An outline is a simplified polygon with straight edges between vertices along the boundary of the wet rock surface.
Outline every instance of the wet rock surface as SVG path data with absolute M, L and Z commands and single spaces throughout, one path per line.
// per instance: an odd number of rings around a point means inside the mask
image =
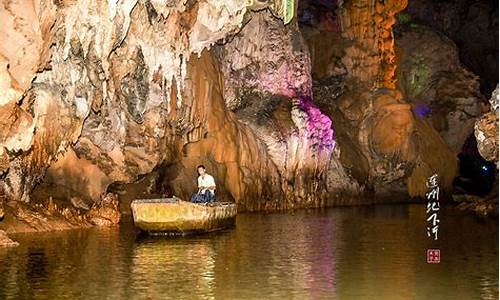
M 109 226 L 118 224 L 121 218 L 121 214 L 118 207 L 118 199 L 116 195 L 109 193 L 102 200 L 95 202 L 89 210 L 73 206 L 71 202 L 64 198 L 60 199 L 55 199 L 50 196 L 44 199 L 38 199 L 34 200 L 30 203 L 11 201 L 4 203 L 5 216 L 0 223 L 0 229 L 8 233 L 17 232 L 27 232 L 44 231 L 61 230 L 79 228 L 84 228 L 94 226 Z
M 305 26 L 301 29 L 310 50 L 312 62 L 312 73 L 315 80 L 313 87 L 314 98 L 320 109 L 332 119 L 342 166 L 364 189 L 383 201 L 407 201 L 410 196 L 424 196 L 426 190 L 425 179 L 437 171 L 441 177 L 443 190 L 450 190 L 452 181 L 457 170 L 456 160 L 453 153 L 443 139 L 427 120 L 420 119 L 414 114 L 410 100 L 397 83 L 396 71 L 399 66 L 396 59 L 395 37 L 392 28 L 396 20 L 396 14 L 407 6 L 405 1 L 374 3 L 366 1 L 346 3 L 338 8 L 339 14 L 332 20 L 340 25 L 329 29 L 318 29 Z M 335 41 L 333 44 L 325 41 Z
M 265 144 L 270 159 L 277 168 L 281 178 L 281 188 L 284 194 L 287 208 L 324 205 L 325 193 L 334 193 L 333 183 L 330 188 L 325 183 L 328 162 L 333 158 L 335 144 L 332 120 L 317 107 L 312 96 L 312 82 L 309 57 L 306 44 L 301 35 L 296 20 L 285 26 L 268 12 L 264 11 L 256 14 L 235 38 L 217 50 L 226 82 L 224 93 L 224 98 L 228 106 L 240 121 L 253 130 L 258 138 Z M 350 179 L 339 169 L 346 180 Z M 260 39 L 254 38 L 261 35 Z
M 168 193 L 187 200 L 196 188 L 196 166 L 203 163 L 216 179 L 219 200 L 236 202 L 240 210 L 270 210 L 361 203 L 361 195 L 375 196 L 382 201 L 405 201 L 425 194 L 427 177 L 437 172 L 440 176 L 443 191 L 447 191 L 456 172 L 455 151 L 467 130 L 471 131 L 478 112 L 477 79 L 459 65 L 455 48 L 439 36 L 427 31 L 409 31 L 398 37 L 392 32 L 398 13 L 408 5 L 406 1 L 375 2 L 363 0 L 338 2 L 332 20 L 316 28 L 301 28 L 296 18 L 287 20 L 281 1 L 259 2 L 205 0 L 181 2 L 143 1 L 31 1 L 12 1 L 0 8 L 0 15 L 7 25 L 0 31 L 0 90 L 0 193 L 5 210 L 4 224 L 19 220 L 38 230 L 115 224 L 120 220 L 119 206 L 126 202 L 124 194 Z M 418 117 L 414 107 L 421 101 L 435 108 L 447 122 Z M 418 78 L 418 86 L 402 79 L 414 78 L 421 63 L 431 70 Z M 398 42 L 403 54 L 416 53 L 418 57 L 398 55 Z M 418 48 L 430 40 L 434 47 Z M 439 69 L 444 58 L 449 69 Z M 117 190 L 118 198 L 108 193 Z M 397 72 L 403 76 L 399 85 Z M 35 20 L 29 25 L 22 20 Z
M 498 204 L 499 196 L 498 173 L 498 139 L 499 135 L 498 126 L 498 85 L 489 101 L 490 107 L 490 111 L 485 113 L 482 117 L 477 120 L 474 127 L 474 133 L 477 143 L 477 149 L 480 155 L 486 160 L 496 164 L 495 174 L 492 191 L 481 197 L 467 194 L 461 195 L 454 195 L 454 200 L 458 202 L 457 207 L 460 210 L 472 212 L 479 216 L 498 217 Z
M 456 45 L 450 39 L 434 30 L 423 26 L 413 28 L 408 26 L 399 26 L 397 33 L 396 43 L 398 66 L 397 73 L 398 83 L 406 98 L 412 105 L 412 109 L 417 117 L 429 120 L 432 125 L 441 135 L 451 150 L 458 154 L 467 138 L 473 130 L 475 121 L 481 114 L 481 103 L 485 101 L 480 92 L 478 77 L 461 65 Z
M 119 201 L 117 195 L 109 193 L 99 202 L 94 203 L 87 214 L 90 222 L 95 225 L 100 226 L 106 226 L 118 224 L 121 216 L 119 210 Z
M 494 91 L 490 100 L 489 99 L 490 107 L 490 111 L 485 114 L 475 123 L 474 132 L 478 145 L 479 152 L 486 160 L 491 161 L 496 163 L 498 169 L 498 151 L 499 147 L 498 140 L 499 133 L 498 128 L 499 124 L 498 120 L 499 116 L 498 109 L 498 103 L 499 99 L 498 90 L 498 84 Z
M 15 241 L 14 241 L 8 237 L 6 233 L 2 230 L 0 230 L 0 247 L 14 247 L 19 245 L 19 243 Z
M 460 60 L 468 70 L 479 76 L 481 84 L 481 91 L 488 99 L 498 82 L 498 5 L 495 1 L 481 0 L 477 1 L 469 0 L 459 0 L 443 1 L 424 0 L 420 1 L 410 1 L 406 9 L 400 14 L 399 19 L 412 26 L 424 25 L 429 26 L 449 37 L 458 47 Z
M 22 62 L 16 58 L 17 53 L 10 48 L 2 48 L 1 82 L 3 86 L 0 113 L 10 118 L 3 118 L 0 150 L 3 193 L 11 200 L 29 202 L 35 186 L 37 193 L 50 191 L 55 196 L 73 200 L 75 207 L 88 206 L 97 201 L 112 182 L 132 183 L 141 175 L 149 173 L 158 165 L 178 162 L 182 156 L 183 145 L 192 144 L 204 138 L 207 132 L 208 117 L 224 119 L 224 106 L 212 109 L 212 90 L 220 90 L 218 72 L 200 73 L 200 76 L 210 76 L 208 91 L 201 77 L 195 79 L 191 87 L 201 92 L 185 96 L 191 100 L 183 102 L 188 60 L 207 47 L 241 27 L 247 10 L 245 3 L 222 3 L 207 1 L 173 4 L 127 1 L 107 5 L 103 2 L 89 3 L 85 1 L 48 3 L 40 6 L 27 1 L 11 3 L 11 7 L 3 7 L 1 12 L 15 22 L 23 18 L 40 19 L 34 26 L 8 27 L 1 33 L 7 37 L 25 36 L 18 40 L 7 40 L 13 45 L 19 45 L 29 56 Z M 179 194 L 187 193 L 195 187 L 190 180 L 188 185 L 182 185 L 175 191 Z M 219 137 L 226 136 L 224 122 L 217 122 L 213 131 L 220 131 Z M 234 193 L 240 193 L 240 179 L 226 179 L 238 190 Z M 237 161 L 228 156 L 232 164 L 231 170 L 237 170 Z M 239 132 L 237 124 L 228 131 Z M 191 165 L 207 159 L 204 155 Z M 242 140 L 253 139 L 243 135 Z M 216 156 L 223 157 L 222 150 Z M 213 24 L 214 16 L 219 21 Z M 208 146 L 204 151 L 212 152 Z
M 498 217 L 499 213 L 498 198 L 498 192 L 496 197 L 485 199 L 480 197 L 476 197 L 468 195 L 457 199 L 456 201 L 461 203 L 456 205 L 456 209 L 467 212 L 471 212 L 480 217 Z

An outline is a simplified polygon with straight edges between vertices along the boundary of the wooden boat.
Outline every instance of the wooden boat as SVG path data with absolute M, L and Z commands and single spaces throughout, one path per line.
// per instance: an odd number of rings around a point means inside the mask
M 194 233 L 209 232 L 219 230 L 233 226 L 237 212 L 236 204 L 228 202 L 216 202 L 204 204 L 200 204 L 183 201 L 178 198 L 163 198 L 159 199 L 139 199 L 132 201 L 131 206 L 135 226 L 141 230 L 150 234 L 184 235 Z

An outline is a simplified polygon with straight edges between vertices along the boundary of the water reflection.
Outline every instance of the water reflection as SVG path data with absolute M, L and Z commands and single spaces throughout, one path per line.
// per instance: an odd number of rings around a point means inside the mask
M 443 210 L 438 246 L 442 253 L 442 263 L 434 265 L 425 263 L 425 250 L 434 245 L 426 236 L 425 207 L 416 205 L 389 205 L 385 206 L 341 208 L 325 210 L 303 211 L 292 214 L 239 214 L 235 229 L 207 235 L 174 239 L 138 237 L 131 224 L 102 230 L 81 230 L 43 234 L 27 234 L 14 236 L 22 244 L 17 248 L 0 250 L 0 299 L 276 299 L 496 299 L 498 292 L 498 226 L 495 221 L 482 223 L 471 217 Z
M 143 239 L 139 239 L 137 244 L 134 248 L 131 269 L 132 290 L 139 292 L 136 296 L 145 297 L 151 297 L 154 299 L 160 299 L 165 297 L 174 293 L 188 296 L 187 298 L 193 297 L 207 299 L 214 299 L 215 279 L 215 251 L 209 240 L 203 240 L 184 238 L 177 240 L 168 240 L 160 238 Z

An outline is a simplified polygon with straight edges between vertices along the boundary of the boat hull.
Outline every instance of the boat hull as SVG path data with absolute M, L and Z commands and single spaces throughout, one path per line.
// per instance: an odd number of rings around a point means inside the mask
M 237 209 L 236 204 L 232 203 L 224 203 L 218 202 L 207 204 L 197 204 L 177 199 L 167 198 L 163 199 L 141 199 L 135 200 L 131 203 L 131 207 L 135 226 L 141 230 L 150 234 L 184 235 L 188 234 L 210 232 L 234 226 Z

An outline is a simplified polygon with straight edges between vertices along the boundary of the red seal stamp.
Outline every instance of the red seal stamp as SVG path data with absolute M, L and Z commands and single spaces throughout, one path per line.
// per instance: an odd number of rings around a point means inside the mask
M 440 249 L 427 249 L 427 263 L 439 263 L 440 261 Z

